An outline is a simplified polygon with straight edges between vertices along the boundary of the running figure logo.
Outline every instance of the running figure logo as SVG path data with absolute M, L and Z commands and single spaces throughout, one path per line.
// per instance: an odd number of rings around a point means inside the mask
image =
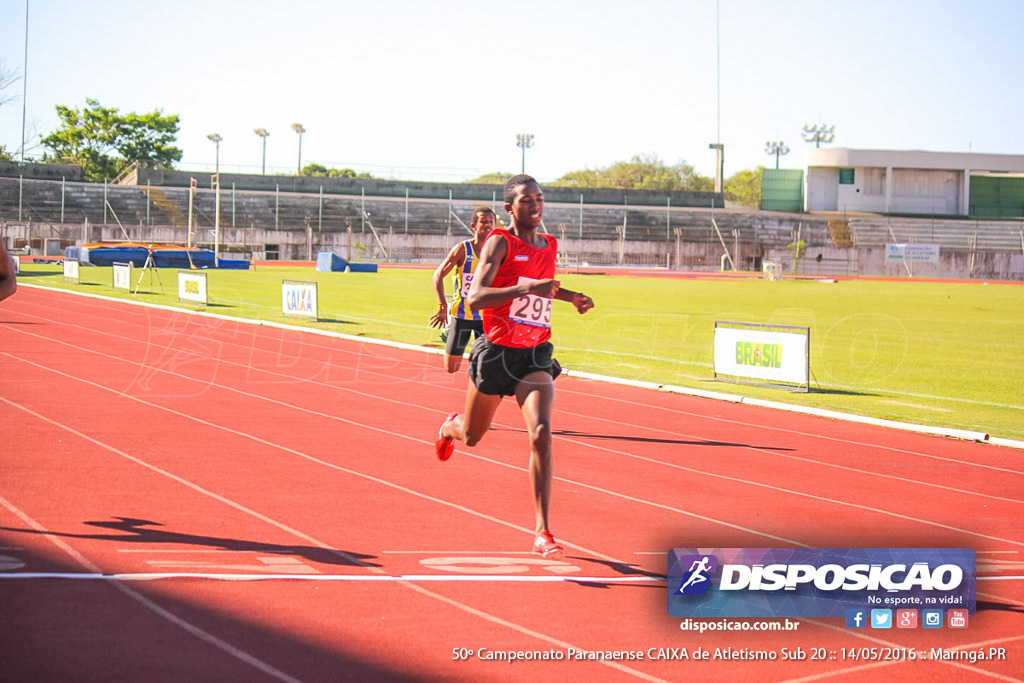
M 710 555 L 693 555 L 679 558 L 680 567 L 690 565 L 678 590 L 679 595 L 698 595 L 706 593 L 710 585 L 709 576 L 717 570 L 717 557 Z

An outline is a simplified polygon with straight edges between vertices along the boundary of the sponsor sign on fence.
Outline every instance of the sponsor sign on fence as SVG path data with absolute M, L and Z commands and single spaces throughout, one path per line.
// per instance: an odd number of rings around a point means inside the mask
M 938 244 L 918 244 L 914 243 L 906 244 L 902 244 L 886 243 L 886 262 L 917 262 L 938 263 L 940 248 Z

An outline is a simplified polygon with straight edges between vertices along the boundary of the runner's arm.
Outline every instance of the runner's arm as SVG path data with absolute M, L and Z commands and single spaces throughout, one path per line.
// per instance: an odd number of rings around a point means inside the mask
M 464 246 L 461 242 L 452 248 L 446 257 L 434 272 L 432 278 L 439 305 L 435 312 L 430 319 L 431 326 L 440 328 L 448 325 L 448 306 L 444 286 L 444 279 L 455 267 L 460 266 L 465 262 L 466 255 Z
M 554 298 L 572 303 L 580 314 L 583 314 L 594 307 L 594 302 L 590 297 L 580 292 L 559 288 Z
M 15 293 L 17 286 L 13 263 L 2 241 L 0 241 L 0 301 Z

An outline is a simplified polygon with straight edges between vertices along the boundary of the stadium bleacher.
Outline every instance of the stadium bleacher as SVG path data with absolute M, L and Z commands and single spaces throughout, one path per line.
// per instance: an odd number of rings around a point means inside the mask
M 880 248 L 891 242 L 939 244 L 943 249 L 1024 253 L 1024 228 L 1020 221 L 956 219 L 860 215 L 839 219 L 835 215 L 762 211 L 735 206 L 722 209 L 564 203 L 547 203 L 544 228 L 561 239 L 574 241 L 578 259 L 610 264 L 664 265 L 674 251 L 678 265 L 714 266 L 723 244 L 743 255 L 743 266 L 758 268 L 760 258 L 772 250 L 783 250 L 799 238 L 808 249 Z M 353 232 L 372 258 L 372 232 L 408 236 L 411 241 L 395 247 L 392 258 L 427 261 L 442 257 L 451 241 L 469 233 L 464 224 L 477 204 L 490 204 L 502 216 L 500 197 L 494 202 L 279 191 L 238 191 L 221 187 L 219 228 L 261 232 L 266 254 L 292 252 L 332 247 L 306 235 Z M 186 243 L 190 194 L 189 187 L 123 185 L 2 177 L 0 181 L 0 222 L 49 226 L 47 237 L 84 241 L 103 239 L 78 226 L 102 226 L 105 239 Z M 218 211 L 216 191 L 199 187 L 192 198 L 193 234 L 196 241 L 210 245 Z M 681 259 L 679 244 L 699 247 L 697 255 Z M 425 246 L 415 239 L 441 236 L 443 241 Z M 248 244 L 251 253 L 257 253 L 256 245 Z

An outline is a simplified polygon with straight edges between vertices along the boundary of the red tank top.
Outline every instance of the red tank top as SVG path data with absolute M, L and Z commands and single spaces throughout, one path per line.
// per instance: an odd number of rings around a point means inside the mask
M 548 340 L 551 336 L 550 319 L 553 300 L 527 294 L 496 308 L 482 310 L 483 324 L 486 336 L 492 343 L 515 348 L 532 348 Z M 525 279 L 554 279 L 557 258 L 557 241 L 552 235 L 541 235 L 547 242 L 546 247 L 538 248 L 529 245 L 505 229 L 494 229 L 487 239 L 494 239 L 496 235 L 502 235 L 508 246 L 508 252 L 491 283 L 492 287 L 510 287 Z

